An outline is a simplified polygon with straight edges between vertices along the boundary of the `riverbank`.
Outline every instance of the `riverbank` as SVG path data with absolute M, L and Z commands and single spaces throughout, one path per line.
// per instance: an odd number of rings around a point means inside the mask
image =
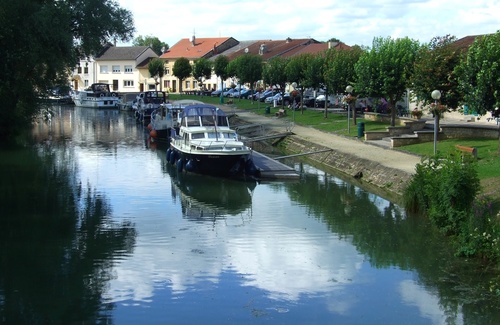
M 286 137 L 279 145 L 287 151 L 294 154 L 301 154 L 318 151 L 324 151 L 304 156 L 315 164 L 331 168 L 363 186 L 374 187 L 390 198 L 400 198 L 404 188 L 415 172 L 415 167 L 422 159 L 418 156 L 369 144 L 355 138 L 349 138 L 321 131 L 311 127 L 296 125 L 285 119 L 272 116 L 265 116 L 223 105 L 222 109 L 228 114 L 235 114 L 237 118 L 249 124 L 259 125 L 264 132 L 271 133 L 282 133 L 289 130 L 294 134 Z M 325 152 L 324 149 L 332 149 Z

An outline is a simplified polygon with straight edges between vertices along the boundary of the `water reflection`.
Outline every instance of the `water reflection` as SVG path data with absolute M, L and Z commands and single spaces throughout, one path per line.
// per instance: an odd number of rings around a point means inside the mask
M 115 222 L 112 217 L 112 209 L 105 197 L 90 187 L 82 186 L 75 178 L 78 173 L 72 149 L 66 148 L 53 148 L 50 144 L 33 149 L 20 148 L 1 152 L 0 169 L 0 267 L 0 319 L 7 324 L 68 323 L 84 322 L 88 323 L 109 322 L 111 315 L 108 309 L 101 304 L 101 298 L 112 275 L 111 271 L 119 256 L 125 256 L 132 253 L 136 235 L 133 226 L 127 222 Z
M 498 302 L 487 290 L 490 274 L 478 271 L 474 264 L 454 257 L 452 247 L 422 218 L 410 217 L 398 206 L 327 173 L 304 164 L 294 163 L 302 176 L 299 181 L 256 184 L 180 173 L 165 162 L 165 148 L 148 144 L 145 130 L 122 112 L 59 107 L 51 122 L 37 124 L 33 134 L 38 143 L 32 149 L 2 150 L 0 156 L 0 318 L 6 323 L 151 323 L 228 323 L 256 321 L 274 323 L 373 323 L 492 324 L 499 317 Z
M 171 179 L 172 189 L 172 198 L 179 198 L 184 217 L 194 221 L 199 220 L 206 220 L 210 221 L 216 218 L 220 218 L 226 216 L 234 216 L 242 213 L 248 210 L 248 214 L 251 214 L 252 196 L 252 192 L 258 184 L 254 181 L 241 181 L 225 178 L 219 178 L 202 175 L 196 175 L 189 173 L 178 173 L 171 164 L 166 164 Z

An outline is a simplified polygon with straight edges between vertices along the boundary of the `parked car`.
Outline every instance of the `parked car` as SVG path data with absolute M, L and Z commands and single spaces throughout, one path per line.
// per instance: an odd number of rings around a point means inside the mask
M 242 93 L 246 92 L 247 90 L 247 88 L 243 88 L 239 89 L 240 88 L 235 88 L 235 90 L 234 91 L 230 93 L 229 97 L 238 98 L 240 98 Z
M 242 98 L 247 99 L 251 97 L 251 96 L 254 92 L 253 90 L 246 88 L 244 89 L 242 89 L 240 93 L 239 98 Z
M 211 91 L 211 96 L 214 97 L 219 97 L 221 93 L 230 89 L 232 88 L 225 88 L 223 89 L 216 90 L 212 92 Z
M 265 102 L 265 101 L 268 97 L 276 95 L 279 92 L 275 90 L 269 90 L 264 92 L 263 92 L 259 98 L 260 103 L 261 102 Z
M 231 97 L 231 95 L 234 91 L 235 92 L 239 91 L 235 88 L 230 88 L 230 89 L 222 93 L 223 96 L 226 97 Z

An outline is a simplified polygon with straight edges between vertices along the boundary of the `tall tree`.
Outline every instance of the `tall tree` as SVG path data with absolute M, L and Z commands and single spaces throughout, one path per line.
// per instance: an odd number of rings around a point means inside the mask
M 219 77 L 221 81 L 221 91 L 224 87 L 223 86 L 224 79 L 225 81 L 229 76 L 227 71 L 227 67 L 229 63 L 228 57 L 224 55 L 220 55 L 215 58 L 214 63 L 214 71 L 215 75 Z M 222 91 L 221 93 L 221 99 L 222 97 Z
M 422 46 L 417 53 L 414 67 L 414 71 L 410 81 L 413 94 L 417 96 L 419 102 L 426 104 L 432 103 L 431 93 L 435 88 L 442 92 L 441 102 L 451 108 L 457 108 L 462 97 L 458 87 L 458 79 L 454 71 L 460 61 L 460 51 L 454 44 L 456 37 L 448 35 L 440 37 L 434 37 L 429 43 Z
M 236 75 L 241 84 L 249 83 L 251 91 L 253 94 L 254 84 L 259 80 L 261 80 L 262 76 L 263 66 L 263 62 L 261 56 L 253 54 L 246 54 L 241 56 L 234 60 L 235 61 Z
M 282 57 L 278 56 L 269 60 L 265 66 L 263 70 L 263 78 L 266 83 L 272 86 L 278 85 L 282 96 L 284 96 L 284 93 L 287 81 L 287 76 L 285 72 L 285 68 L 289 60 Z M 284 106 L 284 99 L 282 102 L 282 106 Z
M 358 61 L 355 65 L 356 77 L 356 82 L 354 86 L 357 92 L 368 96 L 375 97 L 382 96 L 388 101 L 391 112 L 391 126 L 395 126 L 396 112 L 396 104 L 406 93 L 410 85 L 410 78 L 413 72 L 413 68 L 417 52 L 420 46 L 418 42 L 410 39 L 406 37 L 397 39 L 385 38 L 375 38 L 371 50 L 363 53 Z
M 160 56 L 164 52 L 169 49 L 169 45 L 167 43 L 160 41 L 157 37 L 153 36 L 143 36 L 141 35 L 137 37 L 134 40 L 132 44 L 135 46 L 147 46 L 151 47 L 156 54 Z
M 493 34 L 477 37 L 474 42 L 467 51 L 467 55 L 463 57 L 459 65 L 456 70 L 459 76 L 459 84 L 464 96 L 464 102 L 473 110 L 482 115 L 500 106 L 500 31 Z
M 301 54 L 296 56 L 291 57 L 288 63 L 285 68 L 286 78 L 289 82 L 293 83 L 295 82 L 300 91 L 300 104 L 301 114 L 303 114 L 303 93 L 306 76 L 306 69 L 311 56 L 310 54 Z
M 188 59 L 184 57 L 181 57 L 175 61 L 173 68 L 173 75 L 177 77 L 179 80 L 179 91 L 182 92 L 182 87 L 183 81 L 191 75 L 192 71 L 192 67 Z
M 305 74 L 304 86 L 317 90 L 326 86 L 325 83 L 324 73 L 325 65 L 325 56 L 322 54 L 311 56 L 306 67 Z M 328 98 L 328 94 L 326 91 L 325 96 L 325 107 L 324 116 L 326 119 L 327 115 Z
M 200 83 L 203 87 L 203 78 L 208 79 L 212 78 L 211 77 L 212 69 L 212 62 L 205 58 L 198 58 L 194 63 L 193 70 L 192 74 L 195 79 L 200 81 Z
M 349 85 L 353 85 L 355 81 L 355 71 L 354 67 L 363 52 L 362 48 L 356 46 L 349 50 L 330 49 L 326 52 L 325 65 L 325 70 L 324 72 L 327 88 L 331 93 L 336 94 L 344 93 L 347 86 Z M 353 119 L 354 126 L 356 124 L 356 113 L 354 110 Z
M 151 77 L 155 79 L 156 83 L 158 83 L 156 79 L 159 79 L 160 86 L 160 90 L 161 90 L 161 86 L 163 75 L 164 77 L 165 69 L 164 62 L 162 59 L 158 58 L 153 58 L 148 64 L 148 70 Z
M 0 56 L 2 60 L 0 67 L 0 140 L 11 139 L 22 130 L 30 128 L 33 116 L 38 112 L 40 98 L 56 85 L 67 85 L 69 74 L 80 58 L 97 54 L 106 42 L 111 42 L 115 40 L 128 41 L 132 37 L 134 30 L 131 12 L 119 7 L 117 1 L 96 0 L 92 1 L 57 0 L 23 0 L 21 1 L 2 1 L 0 8 Z

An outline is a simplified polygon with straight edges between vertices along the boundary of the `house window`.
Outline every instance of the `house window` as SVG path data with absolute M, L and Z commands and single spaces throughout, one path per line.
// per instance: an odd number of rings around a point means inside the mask
M 190 81 L 186 81 L 186 89 L 190 89 L 190 85 L 191 85 Z
M 169 68 L 165 68 L 165 75 L 170 75 L 170 69 Z
M 86 67 L 84 67 L 84 74 L 88 74 L 89 73 L 89 69 L 86 65 Z
M 100 66 L 100 73 L 103 74 L 107 74 L 108 72 L 108 66 L 106 65 L 102 65 L 104 66 Z
M 125 65 L 124 68 L 124 72 L 127 73 L 132 73 L 133 71 L 133 67 L 130 65 Z
M 120 70 L 120 66 L 118 65 L 113 65 L 112 68 L 112 72 L 114 73 L 118 73 L 122 72 Z
M 84 80 L 84 86 L 85 88 L 89 87 L 89 80 L 85 79 L 87 80 Z
M 123 86 L 126 87 L 134 87 L 134 81 L 132 80 L 124 80 L 123 82 Z
M 77 72 L 79 74 L 83 73 L 82 72 L 82 68 L 79 66 L 78 65 Z
M 163 83 L 163 87 L 166 89 L 170 88 L 170 80 L 164 80 Z

